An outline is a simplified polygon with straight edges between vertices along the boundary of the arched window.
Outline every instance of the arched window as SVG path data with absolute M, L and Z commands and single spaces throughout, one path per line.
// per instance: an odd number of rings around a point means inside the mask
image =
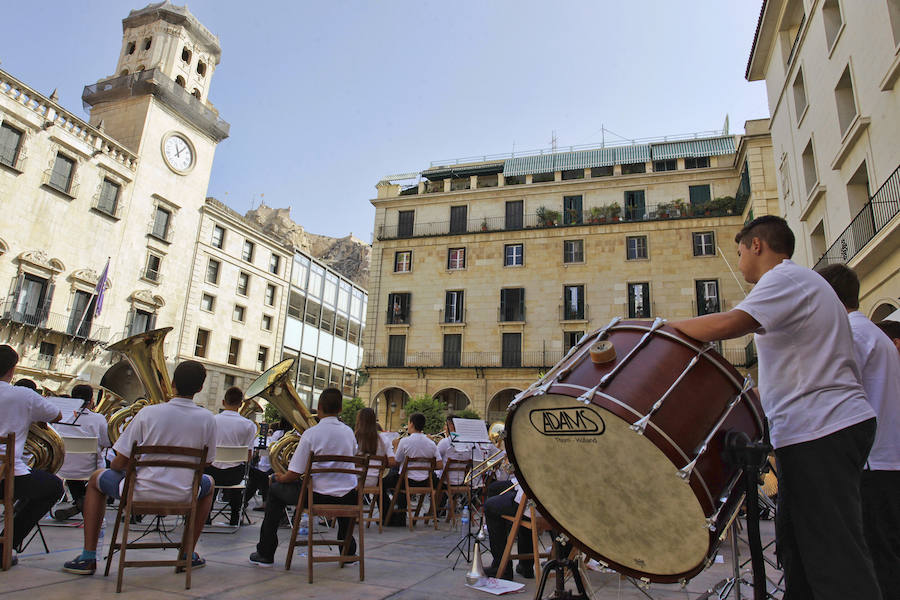
M 135 41 L 130 41 L 132 42 L 129 42 L 126 48 L 126 54 L 131 55 L 135 52 L 136 46 Z
M 196 88 L 195 87 L 191 93 L 192 95 L 193 96 L 199 100 L 201 99 L 201 93 L 199 89 Z
M 138 66 L 135 71 L 135 72 L 139 72 L 144 70 L 145 69 L 144 65 L 138 65 Z
M 190 64 L 192 56 L 192 52 L 186 47 L 184 47 L 182 51 L 181 57 L 183 62 Z
M 205 76 L 206 70 L 206 65 L 203 61 L 198 61 L 196 68 L 196 72 L 202 77 Z
M 149 37 L 144 39 L 144 43 L 143 48 L 145 51 L 150 49 L 152 41 L 152 38 L 149 38 Z
M 186 84 L 185 79 L 181 76 L 180 75 L 176 77 L 175 82 L 180 86 L 184 88 Z
M 120 72 L 120 76 L 124 76 L 129 74 L 128 69 L 124 69 Z

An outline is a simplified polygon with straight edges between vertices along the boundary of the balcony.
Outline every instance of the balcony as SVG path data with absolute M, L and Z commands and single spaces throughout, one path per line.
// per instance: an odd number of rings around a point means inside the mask
M 855 257 L 900 211 L 900 167 L 899 165 L 879 189 L 817 262 L 814 268 L 818 269 L 829 264 L 840 263 L 847 263 Z
M 558 306 L 559 322 L 576 321 L 590 321 L 590 304 L 584 304 L 577 307 L 574 307 L 568 304 Z
M 100 342 L 106 340 L 109 336 L 109 327 L 98 327 L 93 325 L 91 321 L 87 319 L 80 323 L 80 314 L 77 318 L 74 315 L 40 311 L 32 312 L 16 310 L 16 302 L 8 301 L 0 305 L 0 324 L 10 324 L 57 332 L 68 336 L 74 339 L 79 339 L 90 342 Z
M 606 207 L 596 207 L 592 210 L 583 210 L 578 214 L 568 210 L 564 220 L 560 212 L 546 211 L 541 214 L 519 215 L 508 220 L 505 216 L 492 216 L 465 220 L 464 228 L 455 220 L 451 231 L 451 220 L 411 224 L 379 225 L 376 237 L 379 241 L 420 237 L 428 237 L 563 227 L 576 227 L 609 225 L 619 223 L 654 221 L 676 219 L 732 216 L 742 214 L 747 201 L 747 195 L 738 200 L 729 197 L 716 199 L 701 205 L 667 202 L 654 205 L 628 206 L 615 205 L 619 210 L 610 210 Z
M 447 364 L 445 360 L 449 356 L 442 351 L 431 351 L 429 352 L 409 352 L 402 355 L 395 353 L 381 353 L 377 352 L 367 353 L 367 368 L 388 367 L 429 368 L 440 368 Z M 459 358 L 459 368 L 482 368 L 491 367 L 498 368 L 503 367 L 503 354 L 499 352 L 463 352 L 452 355 L 452 359 Z M 549 368 L 556 364 L 563 356 L 563 351 L 527 351 L 519 353 L 521 368 Z

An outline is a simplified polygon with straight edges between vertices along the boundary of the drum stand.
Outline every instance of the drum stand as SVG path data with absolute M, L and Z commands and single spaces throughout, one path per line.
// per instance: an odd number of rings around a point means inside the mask
M 553 594 L 546 600 L 591 600 L 591 595 L 586 591 L 585 581 L 582 576 L 579 564 L 576 560 L 572 560 L 568 556 L 561 558 L 564 544 L 568 541 L 562 534 L 553 539 L 553 558 L 545 564 L 542 569 L 541 578 L 535 594 L 537 600 L 542 599 L 547 580 L 552 570 L 555 575 L 555 585 Z M 577 592 L 565 589 L 565 569 L 570 570 Z

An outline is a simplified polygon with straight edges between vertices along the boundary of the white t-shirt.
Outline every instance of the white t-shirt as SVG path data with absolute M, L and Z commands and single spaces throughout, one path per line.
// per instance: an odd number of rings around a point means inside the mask
M 108 424 L 106 418 L 99 414 L 86 409 L 77 417 L 73 414 L 64 417 L 63 421 L 53 426 L 62 437 L 96 437 L 98 445 L 96 457 L 86 454 L 71 454 L 67 453 L 63 464 L 58 473 L 60 477 L 67 478 L 83 477 L 89 476 L 94 470 L 105 467 L 104 450 L 111 446 L 108 434 Z M 68 425 L 74 421 L 74 426 Z
M 113 447 L 117 453 L 129 457 L 133 444 L 175 446 L 194 448 L 208 447 L 207 463 L 215 459 L 216 429 L 213 414 L 205 408 L 195 405 L 191 399 L 176 397 L 165 403 L 147 406 L 141 409 L 128 425 Z M 143 500 L 183 502 L 189 497 L 193 474 L 186 469 L 174 469 L 163 467 L 143 467 L 137 473 L 137 480 L 134 499 Z M 185 459 L 174 455 L 159 455 L 159 458 Z
M 225 446 L 244 446 L 250 449 L 255 445 L 257 433 L 256 424 L 232 410 L 225 410 L 214 416 L 216 428 L 216 445 L 220 447 Z M 224 469 L 244 464 L 244 462 L 213 462 L 212 466 L 220 469 Z
M 319 423 L 303 432 L 298 446 L 289 463 L 288 470 L 301 475 L 305 473 L 311 454 L 322 455 L 336 455 L 352 457 L 358 452 L 354 431 L 335 417 L 324 417 Z M 313 491 L 325 495 L 340 497 L 356 487 L 358 482 L 352 474 L 344 473 L 320 474 L 313 476 Z M 353 468 L 353 464 L 342 462 L 316 462 L 317 467 Z
M 762 406 L 769 421 L 771 443 L 777 448 L 820 438 L 876 416 L 867 400 L 859 378 L 852 347 L 852 337 L 846 311 L 829 284 L 815 272 L 786 259 L 763 275 L 748 295 L 736 308 L 751 315 L 761 326 L 754 334 L 759 358 L 759 386 Z
M 393 449 L 390 444 L 387 443 L 383 437 L 379 435 L 378 438 L 378 449 L 376 455 L 382 457 L 392 458 L 394 455 Z M 378 468 L 370 468 L 367 472 L 367 476 L 365 484 L 368 487 L 377 485 L 378 479 Z
M 14 476 L 30 474 L 30 470 L 22 457 L 29 428 L 32 422 L 51 422 L 61 414 L 59 408 L 29 388 L 18 386 L 14 386 L 4 381 L 0 381 L 0 435 L 15 434 L 15 453 Z M 6 451 L 5 444 L 0 446 Z
M 273 443 L 282 437 L 286 433 L 282 430 L 277 430 L 267 434 L 266 443 L 266 450 L 259 450 L 259 460 L 256 469 L 265 473 L 272 469 L 270 459 L 269 449 Z
M 855 358 L 861 374 L 861 380 L 870 404 L 877 415 L 877 427 L 875 439 L 867 461 L 867 468 L 874 470 L 900 470 L 900 354 L 888 336 L 859 311 L 849 313 L 849 321 L 853 336 Z
M 413 433 L 399 441 L 396 451 L 396 460 L 401 466 L 406 457 L 413 458 L 435 458 L 435 461 L 441 461 L 441 457 L 438 452 L 437 445 L 423 433 Z M 421 470 L 413 470 L 410 474 L 410 479 L 417 481 L 424 481 L 428 476 L 428 472 Z
M 437 445 L 438 452 L 443 463 L 443 468 L 438 474 L 439 478 L 443 476 L 443 470 L 446 469 L 449 459 L 464 460 L 464 461 L 473 460 L 473 466 L 483 459 L 484 455 L 480 445 L 467 442 L 452 442 L 449 437 L 444 437 Z M 454 471 L 449 476 L 449 483 L 452 485 L 460 485 L 465 481 L 461 471 Z M 482 486 L 482 478 L 480 474 L 473 482 L 473 487 L 477 488 Z

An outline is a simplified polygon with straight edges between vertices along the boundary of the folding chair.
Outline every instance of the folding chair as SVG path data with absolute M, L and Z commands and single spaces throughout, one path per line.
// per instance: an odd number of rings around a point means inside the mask
M 285 562 L 285 569 L 289 570 L 292 562 L 294 547 L 298 545 L 307 547 L 308 578 L 309 583 L 313 583 L 313 564 L 317 562 L 339 562 L 341 568 L 348 562 L 359 561 L 359 580 L 364 581 L 364 529 L 361 525 L 364 517 L 363 502 L 363 491 L 368 468 L 368 458 L 359 456 L 321 455 L 312 454 L 310 458 L 299 495 Z M 318 475 L 338 473 L 352 474 L 357 477 L 357 502 L 351 505 L 345 504 L 315 504 L 313 479 Z M 337 518 L 351 518 L 344 540 L 313 540 L 313 527 L 316 517 Z M 341 553 L 336 556 L 324 556 L 314 557 L 314 546 L 319 545 L 336 545 L 341 543 Z M 300 520 L 304 509 L 307 513 L 309 525 L 306 541 L 297 541 Z M 357 524 L 360 532 L 356 555 L 345 555 Z M 344 467 L 326 466 L 320 464 L 329 462 L 343 463 L 349 465 Z
M 440 502 L 446 492 L 448 501 L 447 521 L 455 524 L 457 516 L 455 510 L 455 496 L 460 495 L 465 496 L 466 504 L 471 510 L 471 489 L 469 485 L 464 483 L 468 474 L 471 470 L 473 464 L 471 459 L 459 459 L 449 458 L 438 484 L 436 496 Z
M 383 524 L 385 512 L 382 505 L 383 491 L 383 486 L 382 479 L 387 465 L 388 459 L 383 456 L 368 456 L 370 473 L 373 470 L 377 470 L 377 484 L 372 486 L 363 486 L 363 495 L 371 495 L 369 506 L 368 516 L 364 516 L 364 520 L 367 529 L 372 522 L 378 523 L 379 534 L 383 532 Z M 376 503 L 377 501 L 379 513 L 377 518 L 373 517 Z
M 207 458 L 208 447 L 202 449 L 172 446 L 139 446 L 135 443 L 132 447 L 121 497 L 109 549 L 104 576 L 109 575 L 113 554 L 120 550 L 116 592 L 121 592 L 124 568 L 131 567 L 175 566 L 177 574 L 182 568 L 186 573 L 185 589 L 190 589 L 194 546 L 193 537 L 194 524 L 197 517 L 198 497 L 201 479 Z M 182 502 L 133 500 L 137 469 L 143 467 L 159 467 L 185 469 L 193 472 L 192 484 L 188 499 Z M 181 542 L 128 542 L 129 525 L 133 514 L 170 515 L 184 516 L 184 531 Z M 149 548 L 179 548 L 179 559 L 172 560 L 126 561 L 126 549 L 145 549 Z M 122 526 L 122 542 L 117 541 L 120 523 Z
M 541 573 L 540 568 L 540 558 L 551 558 L 553 552 L 539 552 L 539 535 L 551 528 L 550 523 L 535 510 L 532 502 L 530 506 L 528 498 L 523 494 L 515 516 L 502 515 L 505 519 L 513 522 L 497 572 L 503 574 L 510 559 L 532 559 L 534 564 L 534 572 L 536 579 L 540 580 Z M 532 553 L 522 553 L 512 554 L 512 545 L 516 541 L 518 531 L 521 526 L 531 530 L 532 546 Z M 525 510 L 527 506 L 529 510 L 529 516 L 525 518 Z
M 67 470 L 65 462 L 57 475 L 66 481 L 82 481 L 87 482 L 90 478 L 93 472 L 97 470 L 98 442 L 98 437 L 66 436 L 61 436 L 64 445 L 66 461 L 73 456 L 93 455 L 94 459 L 93 466 L 90 470 L 79 473 Z M 43 519 L 43 525 L 54 526 L 71 526 L 68 519 L 61 522 L 51 518 Z M 74 504 L 74 498 L 72 498 Z
M 14 501 L 14 467 L 15 445 L 15 433 L 9 433 L 8 435 L 0 437 L 0 443 L 5 444 L 5 451 L 0 456 L 0 480 L 3 486 L 3 502 L 4 514 L 3 531 L 0 541 L 2 545 L 2 557 L 0 557 L 0 565 L 3 571 L 10 569 L 12 558 L 13 533 Z
M 389 522 L 401 493 L 401 486 L 405 488 L 407 523 L 410 530 L 414 530 L 416 520 L 425 520 L 426 525 L 430 519 L 434 519 L 434 529 L 438 530 L 438 524 L 436 510 L 436 494 L 433 484 L 432 475 L 436 467 L 436 462 L 434 458 L 411 458 L 407 456 L 404 460 L 401 469 L 402 474 L 397 483 L 394 490 L 390 508 L 385 518 Z M 417 486 L 411 488 L 409 475 L 410 471 L 423 471 L 427 473 L 426 478 Z M 430 505 L 429 514 L 418 516 L 426 495 L 430 496 Z M 411 496 L 418 496 L 417 505 L 413 511 L 411 500 Z
M 208 525 L 203 531 L 207 533 L 236 533 L 240 528 L 245 517 L 250 524 L 250 520 L 245 510 L 243 497 L 246 487 L 250 461 L 250 450 L 245 446 L 217 446 L 215 458 L 216 462 L 225 463 L 240 462 L 244 463 L 244 472 L 240 482 L 233 485 L 223 485 L 215 484 L 213 494 L 218 493 L 219 490 L 241 490 L 239 521 L 237 525 Z M 230 509 L 230 503 L 226 502 L 209 517 L 211 521 L 223 513 L 226 509 Z

